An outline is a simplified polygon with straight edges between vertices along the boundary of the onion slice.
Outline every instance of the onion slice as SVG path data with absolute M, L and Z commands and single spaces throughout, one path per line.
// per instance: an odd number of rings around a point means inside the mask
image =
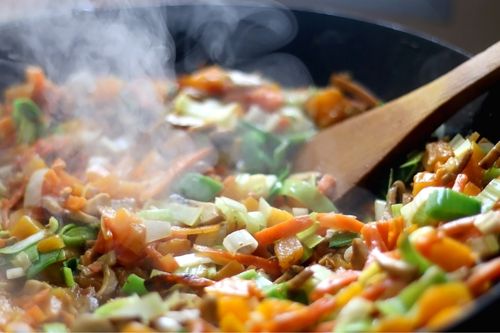
M 44 168 L 35 171 L 31 176 L 29 180 L 25 191 L 24 200 L 24 207 L 37 207 L 41 206 L 42 192 L 43 185 L 46 173 L 50 170 L 48 168 Z

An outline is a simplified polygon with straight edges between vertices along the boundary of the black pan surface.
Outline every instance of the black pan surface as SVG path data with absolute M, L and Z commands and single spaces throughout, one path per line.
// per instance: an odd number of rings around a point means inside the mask
M 208 63 L 246 70 L 258 70 L 286 85 L 325 84 L 332 72 L 348 71 L 383 100 L 391 100 L 428 82 L 458 65 L 470 57 L 465 52 L 436 40 L 404 31 L 397 27 L 363 21 L 346 17 L 274 7 L 259 4 L 242 6 L 194 5 L 163 6 L 135 8 L 130 10 L 134 15 L 147 21 L 151 12 L 161 16 L 168 27 L 171 35 L 167 37 L 174 42 L 176 47 L 175 59 L 170 59 L 177 72 L 189 71 Z M 62 80 L 71 67 L 71 59 L 76 56 L 70 48 L 63 54 L 53 51 L 50 57 L 50 67 L 45 62 L 48 57 L 40 58 L 38 52 L 25 45 L 22 38 L 18 38 L 19 32 L 33 31 L 33 25 L 37 25 L 41 31 L 52 24 L 53 17 L 5 24 L 0 27 L 0 91 L 10 84 L 22 80 L 24 66 L 35 63 L 45 67 L 50 77 Z M 500 85 L 463 109 L 447 123 L 446 130 L 450 134 L 460 132 L 466 134 L 475 130 L 491 140 L 499 140 Z M 478 301 L 470 314 L 448 329 L 454 331 L 498 330 L 499 326 L 490 320 L 500 306 L 500 286 L 498 285 Z M 77 21 L 90 16 L 97 20 L 110 20 L 120 15 L 120 10 L 108 9 L 95 12 L 80 11 L 73 15 L 63 14 L 56 18 L 58 26 L 73 25 Z M 39 36 L 41 45 L 52 48 L 49 30 Z M 79 33 L 83 36 L 88 32 L 82 28 Z M 366 184 L 373 187 L 377 184 Z

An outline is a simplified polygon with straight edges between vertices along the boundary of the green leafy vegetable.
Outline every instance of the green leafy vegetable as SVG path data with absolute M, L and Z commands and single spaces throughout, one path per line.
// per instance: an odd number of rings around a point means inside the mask
M 197 173 L 188 173 L 184 175 L 176 186 L 174 190 L 181 195 L 186 198 L 195 200 L 208 202 L 213 200 L 217 194 L 221 191 L 223 187 L 222 183 L 210 177 Z
M 339 248 L 351 245 L 353 239 L 358 238 L 359 234 L 358 233 L 348 232 L 336 232 L 331 238 L 329 243 L 329 247 L 332 248 Z
M 298 179 L 288 178 L 283 184 L 282 189 L 281 187 L 280 195 L 290 197 L 298 201 L 311 210 L 315 212 L 336 212 L 337 210 L 334 204 L 327 197 L 320 193 L 316 186 L 310 182 Z
M 30 144 L 37 140 L 42 134 L 43 129 L 42 114 L 37 105 L 31 100 L 27 98 L 18 98 L 13 103 L 13 111 L 12 115 L 16 130 L 17 141 L 22 144 Z
M 145 286 L 144 282 L 145 280 L 135 274 L 130 274 L 122 288 L 122 290 L 124 293 L 129 295 L 134 294 L 143 295 L 147 293 L 148 291 Z
M 95 228 L 84 226 L 78 226 L 74 224 L 70 224 L 63 227 L 60 232 L 62 238 L 64 242 L 67 246 L 83 246 L 89 240 L 95 240 L 97 236 L 97 231 Z
M 57 250 L 49 252 L 40 254 L 39 260 L 31 266 L 29 268 L 26 275 L 28 279 L 32 278 L 41 272 L 46 268 L 51 265 L 59 261 L 64 260 L 64 250 Z

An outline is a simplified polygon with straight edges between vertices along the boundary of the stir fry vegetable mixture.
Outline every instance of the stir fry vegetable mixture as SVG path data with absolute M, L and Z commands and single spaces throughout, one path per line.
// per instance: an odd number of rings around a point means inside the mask
M 387 197 L 375 202 L 372 218 L 366 221 L 338 212 L 330 198 L 335 190 L 335 176 L 313 172 L 292 175 L 290 161 L 294 148 L 322 128 L 374 107 L 379 101 L 344 74 L 335 75 L 327 88 L 287 89 L 255 75 L 209 67 L 174 81 L 149 81 L 146 94 L 144 81 L 125 82 L 111 77 L 97 79 L 91 89 L 75 82 L 58 85 L 48 80 L 39 68 L 28 68 L 26 81 L 6 90 L 0 116 L 0 187 L 1 209 L 0 253 L 0 329 L 9 332 L 40 330 L 50 332 L 107 330 L 111 331 L 400 331 L 443 328 L 473 306 L 474 299 L 487 291 L 500 275 L 499 241 L 500 225 L 500 147 L 475 134 L 432 142 L 394 171 Z M 116 125 L 118 117 L 126 119 L 127 111 L 142 115 L 126 126 Z

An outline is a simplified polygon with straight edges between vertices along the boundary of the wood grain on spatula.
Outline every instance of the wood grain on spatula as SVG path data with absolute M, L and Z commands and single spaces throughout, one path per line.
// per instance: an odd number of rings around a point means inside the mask
M 491 85 L 500 80 L 500 41 L 439 78 L 401 97 L 360 115 L 349 119 L 322 131 L 302 147 L 295 160 L 295 171 L 316 170 L 333 175 L 337 179 L 336 198 L 340 198 L 363 179 L 388 156 L 415 142 L 419 142 L 430 135 L 438 126 L 462 107 L 488 89 Z M 500 127 L 498 123 L 491 126 Z

